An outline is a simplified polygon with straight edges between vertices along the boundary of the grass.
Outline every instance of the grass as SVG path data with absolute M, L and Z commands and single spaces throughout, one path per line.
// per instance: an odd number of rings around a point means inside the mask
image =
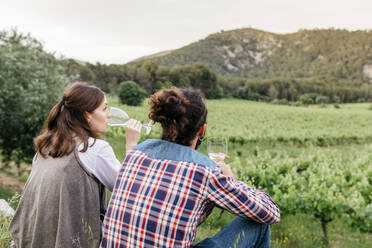
M 0 184 L 0 199 L 4 199 L 8 201 L 14 194 L 14 193 L 11 189 L 3 188 Z
M 12 240 L 10 235 L 8 231 L 8 229 L 11 219 L 9 218 L 3 218 L 1 215 L 0 217 L 0 248 L 8 248 L 10 245 Z
M 327 247 L 322 240 L 322 236 L 323 236 L 320 224 L 315 218 L 304 214 L 298 214 L 296 215 L 282 216 L 281 222 L 271 226 L 271 246 L 274 248 L 300 248 Z M 368 248 L 372 246 L 372 235 L 355 231 L 346 225 L 343 219 L 333 221 L 329 225 L 329 238 L 330 242 L 329 247 L 340 248 L 348 247 L 357 248 Z M 222 229 L 226 225 L 236 217 L 225 211 L 220 219 L 219 217 L 220 209 L 214 209 L 211 215 L 203 224 L 198 227 L 195 243 L 197 243 L 208 237 L 212 237 Z
M 0 213 L 0 248 L 7 248 L 10 246 L 12 239 L 9 232 L 8 231 L 9 225 L 11 221 L 11 218 L 7 218 L 3 217 Z M 20 195 L 8 189 L 4 189 L 0 187 L 0 199 L 5 199 L 14 210 L 17 206 L 20 198 Z
M 313 217 L 302 214 L 297 214 L 299 215 L 284 216 L 279 224 L 272 226 L 272 232 L 271 239 L 272 247 L 289 248 L 304 247 L 302 248 L 323 247 L 327 247 L 322 238 L 323 236 L 320 223 Z M 346 224 L 344 219 L 339 219 L 329 223 L 329 247 L 343 247 L 364 248 L 371 247 L 372 243 L 372 235 L 358 232 L 353 230 Z

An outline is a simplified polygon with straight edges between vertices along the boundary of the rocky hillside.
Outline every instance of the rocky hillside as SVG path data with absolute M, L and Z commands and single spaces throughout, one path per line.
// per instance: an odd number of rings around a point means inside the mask
M 139 63 L 144 60 L 151 60 L 160 65 L 171 67 L 176 64 L 181 65 L 199 63 L 205 64 L 212 70 L 220 75 L 255 78 L 275 78 L 279 77 L 290 78 L 307 78 L 323 76 L 329 77 L 355 80 L 372 81 L 372 31 L 352 31 L 331 29 L 323 30 L 303 30 L 290 34 L 276 34 L 248 28 L 229 31 L 223 31 L 210 35 L 204 39 L 179 49 L 141 58 L 130 63 Z

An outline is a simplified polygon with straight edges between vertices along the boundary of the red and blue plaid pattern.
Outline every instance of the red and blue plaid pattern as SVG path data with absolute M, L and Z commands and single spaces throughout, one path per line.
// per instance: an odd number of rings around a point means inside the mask
M 151 158 L 145 153 L 138 150 L 132 150 L 126 157 L 117 179 L 103 225 L 103 229 L 101 247 L 188 247 L 192 246 L 196 233 L 197 226 L 206 219 L 214 204 L 244 218 L 248 218 L 263 223 L 277 223 L 280 219 L 279 208 L 267 194 L 262 191 L 251 188 L 245 184 L 223 175 L 218 167 L 212 169 L 204 165 L 188 162 L 177 161 Z

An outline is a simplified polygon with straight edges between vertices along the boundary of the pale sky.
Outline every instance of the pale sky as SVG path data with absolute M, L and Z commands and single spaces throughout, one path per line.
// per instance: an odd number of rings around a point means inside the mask
M 9 30 L 13 27 L 42 41 L 46 50 L 67 57 L 95 63 L 125 63 L 139 57 L 170 49 L 176 49 L 204 38 L 210 34 L 225 30 L 229 30 L 246 27 L 277 33 L 292 33 L 301 29 L 328 28 L 332 27 L 353 30 L 372 30 L 372 0 L 197 0 L 57 0 L 0 0 L 0 30 Z

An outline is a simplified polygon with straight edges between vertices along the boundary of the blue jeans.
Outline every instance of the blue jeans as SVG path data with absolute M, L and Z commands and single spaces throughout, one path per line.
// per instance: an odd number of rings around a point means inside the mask
M 231 248 L 244 248 L 270 248 L 270 225 L 266 224 L 263 224 L 238 217 L 226 226 L 218 233 L 214 237 L 205 239 L 193 247 L 198 248 Z

